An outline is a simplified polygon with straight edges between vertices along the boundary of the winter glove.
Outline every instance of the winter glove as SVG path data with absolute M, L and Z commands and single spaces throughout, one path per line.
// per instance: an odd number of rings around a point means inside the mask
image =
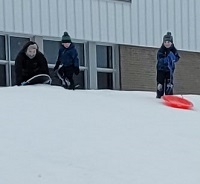
M 81 72 L 80 71 L 79 67 L 74 67 L 74 71 L 75 75 L 77 75 Z
M 23 86 L 27 84 L 28 83 L 24 81 L 24 82 L 21 83 L 21 86 Z
M 53 70 L 55 71 L 53 72 L 57 71 L 59 66 L 56 65 Z
M 61 62 L 58 60 L 56 63 L 56 64 L 53 70 L 56 71 L 59 67 Z
M 172 62 L 176 62 L 176 57 L 173 52 L 169 51 L 171 52 L 168 54 L 168 56 Z

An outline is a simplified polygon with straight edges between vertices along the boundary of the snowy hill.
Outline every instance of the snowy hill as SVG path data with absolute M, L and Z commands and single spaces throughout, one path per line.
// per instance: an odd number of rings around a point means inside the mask
M 0 100 L 1 104 L 0 111 L 0 184 L 200 184 L 200 116 L 200 97 L 196 95 L 187 95 L 185 97 L 193 102 L 195 107 L 194 110 L 184 110 L 171 108 L 163 105 L 161 99 L 155 99 L 155 93 L 147 92 L 133 92 L 102 90 L 76 90 L 74 91 L 66 90 L 60 87 L 53 86 L 37 85 L 39 86 L 9 87 L 0 88 Z

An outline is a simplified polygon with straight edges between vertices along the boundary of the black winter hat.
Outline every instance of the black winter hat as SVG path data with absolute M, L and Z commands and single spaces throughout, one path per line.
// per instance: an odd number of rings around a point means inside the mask
M 172 43 L 173 43 L 173 36 L 171 36 L 171 32 L 167 32 L 167 33 L 168 34 L 164 35 L 163 40 L 163 42 L 168 41 Z
M 65 31 L 62 37 L 62 41 L 61 39 L 62 43 L 71 43 L 72 42 L 70 37 L 68 33 L 66 32 Z

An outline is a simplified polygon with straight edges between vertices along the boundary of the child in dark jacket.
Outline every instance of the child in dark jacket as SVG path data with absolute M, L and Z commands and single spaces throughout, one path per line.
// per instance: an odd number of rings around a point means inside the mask
M 22 49 L 18 54 L 15 60 L 15 71 L 16 81 L 16 85 L 23 85 L 23 81 L 24 82 L 34 76 L 40 74 L 48 74 L 49 76 L 48 64 L 46 59 L 42 53 L 38 50 L 38 45 L 35 43 L 37 42 L 29 41 L 30 42 L 26 43 Z
M 63 87 L 70 89 L 74 89 L 75 88 L 74 83 L 73 74 L 78 75 L 80 71 L 79 68 L 79 62 L 77 50 L 72 42 L 70 37 L 68 33 L 64 31 L 64 35 L 62 37 L 62 45 L 60 49 L 59 50 L 58 57 L 54 70 L 62 82 Z M 62 65 L 59 69 L 60 64 Z
M 160 98 L 165 94 L 166 95 L 173 95 L 173 76 L 175 68 L 175 63 L 178 62 L 178 61 L 180 57 L 173 43 L 173 37 L 171 36 L 171 32 L 167 32 L 167 33 L 165 36 L 164 34 L 162 46 L 160 48 L 157 53 L 157 96 L 155 97 Z

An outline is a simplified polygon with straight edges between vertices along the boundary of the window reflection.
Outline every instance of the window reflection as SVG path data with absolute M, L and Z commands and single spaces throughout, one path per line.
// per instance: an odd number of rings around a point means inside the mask
M 43 43 L 44 54 L 49 64 L 55 64 L 57 60 L 58 54 L 59 49 L 61 45 L 61 43 L 62 42 L 58 41 L 44 40 Z
M 74 43 L 78 53 L 79 63 L 80 61 L 80 66 L 85 66 L 84 53 L 84 44 L 82 43 Z
M 28 41 L 30 41 L 30 38 L 18 37 L 12 37 L 14 36 L 10 37 L 10 46 L 11 60 L 13 61 L 15 60 L 17 55 L 19 52 Z
M 111 46 L 107 46 L 97 45 L 96 47 L 97 63 L 97 67 L 102 68 L 113 68 L 112 59 L 112 48 Z
M 44 54 L 49 64 L 51 64 L 55 65 L 55 64 L 57 60 L 59 48 L 61 47 L 61 42 L 59 41 L 47 40 L 43 40 L 43 46 Z M 80 66 L 84 66 L 85 65 L 84 56 L 84 44 L 82 43 L 74 43 L 74 44 L 76 48 L 78 53 L 78 57 L 80 62 Z M 82 89 L 85 89 L 84 74 L 85 71 L 81 71 L 78 76 L 74 75 L 75 84 L 79 84 L 81 86 L 78 88 Z M 50 68 L 49 71 L 50 71 L 50 75 L 53 77 L 53 81 L 52 84 L 55 85 L 61 85 L 61 84 L 60 80 L 56 77 L 54 77 L 54 73 L 52 68 Z
M 55 64 L 57 60 L 58 54 L 58 52 L 61 46 L 61 42 L 60 41 L 44 40 L 43 43 L 44 54 L 47 59 L 48 63 L 51 64 Z M 82 43 L 74 43 L 74 44 L 76 48 L 78 53 L 78 57 L 80 62 L 80 66 L 85 66 L 84 55 L 84 44 Z
M 6 60 L 6 56 L 5 45 L 5 36 L 0 35 L 0 60 Z
M 6 66 L 4 65 L 0 65 L 0 86 L 6 86 Z
M 98 80 L 98 89 L 113 89 L 113 74 L 111 73 L 98 72 L 97 76 Z

